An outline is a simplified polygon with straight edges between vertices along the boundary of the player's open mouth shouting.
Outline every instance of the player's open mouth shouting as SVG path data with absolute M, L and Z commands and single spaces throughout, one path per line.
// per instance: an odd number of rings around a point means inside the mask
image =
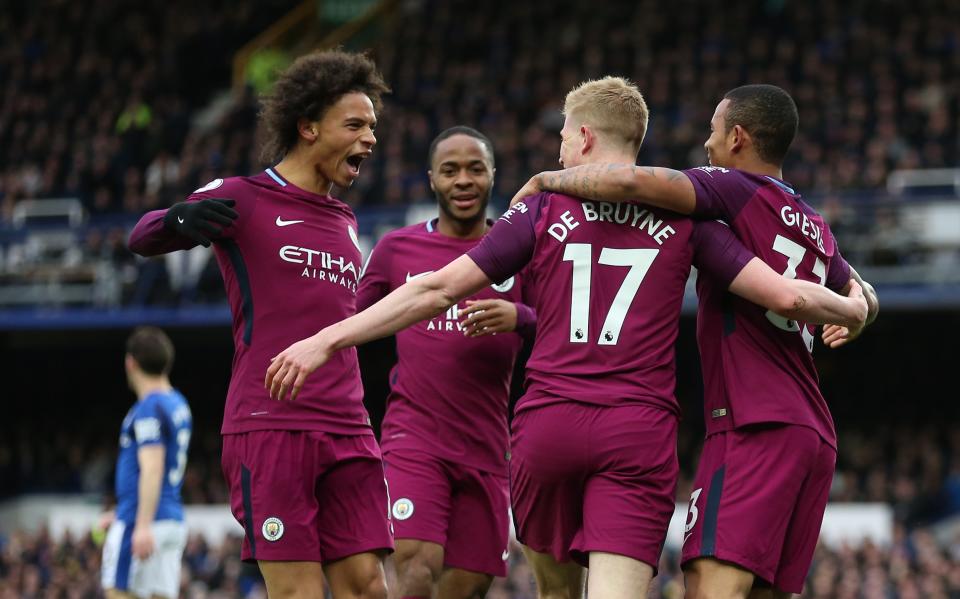
M 346 163 L 351 179 L 351 181 L 359 176 L 360 165 L 373 153 L 370 150 L 365 151 L 348 155 L 346 159 Z

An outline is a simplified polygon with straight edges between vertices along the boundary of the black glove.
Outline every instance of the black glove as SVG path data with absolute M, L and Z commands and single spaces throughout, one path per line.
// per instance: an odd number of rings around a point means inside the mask
M 182 202 L 175 204 L 169 208 L 164 218 L 165 227 L 189 238 L 206 247 L 211 246 L 211 240 L 219 236 L 222 232 L 222 228 L 230 225 L 240 216 L 233 208 L 236 202 L 232 199 L 220 198 L 211 198 L 192 202 Z

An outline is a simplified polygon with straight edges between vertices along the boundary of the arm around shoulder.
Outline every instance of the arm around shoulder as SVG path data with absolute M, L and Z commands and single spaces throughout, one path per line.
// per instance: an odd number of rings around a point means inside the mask
M 696 191 L 691 181 L 683 172 L 667 168 L 616 164 L 588 164 L 557 171 L 542 172 L 534 177 L 524 190 L 550 191 L 590 200 L 611 202 L 636 201 L 684 214 L 691 214 L 696 209 Z

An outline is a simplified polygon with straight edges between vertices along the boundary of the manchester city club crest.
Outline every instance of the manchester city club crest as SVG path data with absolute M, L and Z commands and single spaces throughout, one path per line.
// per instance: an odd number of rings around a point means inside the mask
M 406 498 L 400 498 L 394 502 L 392 509 L 392 514 L 395 519 L 400 520 L 405 520 L 411 517 L 414 512 L 414 505 L 412 501 Z
M 284 532 L 284 526 L 281 520 L 276 517 L 270 517 L 264 521 L 262 528 L 263 537 L 268 541 L 274 542 L 281 538 Z

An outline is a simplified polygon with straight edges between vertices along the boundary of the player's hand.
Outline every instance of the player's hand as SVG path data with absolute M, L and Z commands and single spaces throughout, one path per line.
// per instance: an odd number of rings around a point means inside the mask
M 115 510 L 109 510 L 100 515 L 98 520 L 97 529 L 101 531 L 106 531 L 111 525 L 115 519 Z
M 510 208 L 519 202 L 521 202 L 525 198 L 529 196 L 534 195 L 542 191 L 539 181 L 539 174 L 533 177 L 515 194 L 510 203 Z
M 857 324 L 850 326 L 844 326 L 833 324 L 825 325 L 823 330 L 822 337 L 824 344 L 833 349 L 840 347 L 856 339 L 862 332 L 865 326 L 867 307 L 866 299 L 861 286 L 854 279 L 850 279 L 849 288 L 847 297 L 856 301 L 863 317 Z
M 325 342 L 321 332 L 313 336 L 295 343 L 273 358 L 267 371 L 264 385 L 269 391 L 270 397 L 281 401 L 289 390 L 291 401 L 295 399 L 309 375 L 322 365 L 327 362 L 332 354 L 330 347 Z
M 150 557 L 155 549 L 155 542 L 151 525 L 144 526 L 136 525 L 132 534 L 132 554 L 139 559 L 144 560 Z
M 514 303 L 500 299 L 488 299 L 486 300 L 467 300 L 467 308 L 460 311 L 462 329 L 464 334 L 469 337 L 478 337 L 486 335 L 494 335 L 500 332 L 511 332 L 515 330 L 517 325 L 517 309 Z
M 197 201 L 178 203 L 169 208 L 164 218 L 164 226 L 206 247 L 211 245 L 212 240 L 220 236 L 224 228 L 230 226 L 240 215 L 234 210 L 235 200 L 223 198 L 210 198 Z

